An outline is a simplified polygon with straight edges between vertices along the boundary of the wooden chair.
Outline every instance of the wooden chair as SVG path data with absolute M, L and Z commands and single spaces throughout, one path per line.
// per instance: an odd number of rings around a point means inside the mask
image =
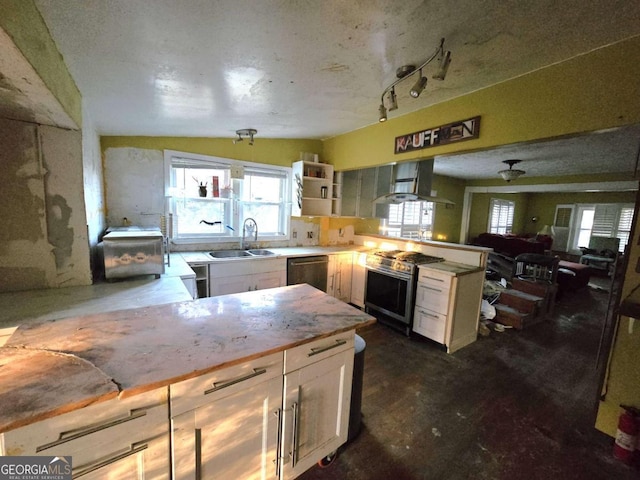
M 526 253 L 518 255 L 515 259 L 513 267 L 512 278 L 516 277 L 520 279 L 551 284 L 555 284 L 557 280 L 559 257 L 539 254 Z

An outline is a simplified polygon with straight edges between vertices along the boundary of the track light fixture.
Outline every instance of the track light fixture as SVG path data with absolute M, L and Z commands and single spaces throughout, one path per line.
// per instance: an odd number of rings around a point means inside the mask
M 498 172 L 502 177 L 505 181 L 509 182 L 516 179 L 520 176 L 526 173 L 524 170 L 513 169 L 513 165 L 517 164 L 521 162 L 521 160 L 513 159 L 509 160 L 504 160 L 503 163 L 509 165 L 509 169 L 502 170 Z
M 414 85 L 410 91 L 410 95 L 415 98 L 419 97 L 420 93 L 423 91 L 427 84 L 427 78 L 422 75 L 422 70 L 420 70 L 420 77 Z
M 379 121 L 383 122 L 387 120 L 387 106 L 385 106 L 385 96 L 388 94 L 387 100 L 388 110 L 392 111 L 398 108 L 395 86 L 403 80 L 410 77 L 418 72 L 420 76 L 410 91 L 410 95 L 414 98 L 418 98 L 427 85 L 427 79 L 422 72 L 423 68 L 436 59 L 438 60 L 438 69 L 432 78 L 439 80 L 444 80 L 451 61 L 451 51 L 444 51 L 444 38 L 442 38 L 439 46 L 433 54 L 424 62 L 416 68 L 414 65 L 406 65 L 399 67 L 396 71 L 396 80 L 384 90 L 381 96 L 381 103 L 379 109 Z
M 397 99 L 395 91 L 395 88 L 392 88 L 388 95 L 389 111 L 392 111 L 397 109 L 398 108 Z
M 253 145 L 254 143 L 254 135 L 258 133 L 256 129 L 241 129 L 236 131 L 236 133 L 238 137 L 232 141 L 234 142 L 232 143 L 236 144 L 243 141 L 245 137 L 249 139 L 248 145 Z

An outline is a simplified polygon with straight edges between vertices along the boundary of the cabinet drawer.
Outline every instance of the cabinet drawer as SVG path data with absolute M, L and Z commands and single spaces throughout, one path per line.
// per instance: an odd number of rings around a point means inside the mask
M 447 316 L 424 308 L 416 307 L 414 314 L 414 323 L 413 330 L 417 333 L 443 344 L 445 343 L 445 333 Z
M 102 463 L 107 459 L 147 449 L 151 443 L 162 437 L 168 443 L 169 428 L 168 413 L 167 388 L 162 388 L 122 400 L 115 399 L 93 405 L 2 434 L 2 455 L 42 455 L 73 456 L 74 471 L 81 466 L 98 462 Z M 165 467 L 168 473 L 168 460 Z
M 426 268 L 419 268 L 418 282 L 423 283 L 430 286 L 445 289 L 449 289 L 451 285 L 452 279 L 453 277 L 444 273 L 432 269 Z
M 354 345 L 355 331 L 351 331 L 321 339 L 284 351 L 284 373 L 291 372 L 349 349 L 353 349 Z
M 171 413 L 172 417 L 235 393 L 243 389 L 248 388 L 275 377 L 283 375 L 283 355 L 281 351 L 267 356 L 200 376 L 171 385 L 170 389 Z
M 419 282 L 416 289 L 416 294 L 415 305 L 444 314 L 448 313 L 449 296 L 450 290 L 442 286 L 423 283 Z

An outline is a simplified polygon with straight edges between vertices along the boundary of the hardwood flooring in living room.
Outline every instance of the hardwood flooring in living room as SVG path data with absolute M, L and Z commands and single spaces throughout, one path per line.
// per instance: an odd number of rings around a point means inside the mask
M 342 448 L 333 464 L 325 468 L 315 467 L 300 477 L 305 480 L 460 479 L 615 479 L 638 478 L 638 471 L 621 463 L 612 456 L 612 439 L 594 429 L 595 409 L 600 381 L 595 365 L 603 323 L 607 312 L 608 292 L 591 287 L 568 293 L 557 305 L 552 318 L 522 331 L 494 332 L 449 356 L 439 345 L 424 339 L 409 338 L 379 323 L 358 333 L 366 340 L 362 407 L 363 419 L 361 432 L 353 441 Z

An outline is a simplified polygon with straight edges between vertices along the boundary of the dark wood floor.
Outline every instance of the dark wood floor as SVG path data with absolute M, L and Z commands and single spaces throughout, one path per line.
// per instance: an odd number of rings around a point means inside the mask
M 300 478 L 307 480 L 458 479 L 615 479 L 638 478 L 638 472 L 612 458 L 612 440 L 593 428 L 599 379 L 596 370 L 596 355 L 607 307 L 608 292 L 587 287 L 581 291 L 565 295 L 557 305 L 552 319 L 520 332 L 512 330 L 496 332 L 451 355 L 430 341 L 409 338 L 380 324 L 358 332 L 366 341 L 361 433 L 341 450 L 335 462 L 326 468 L 315 467 Z

